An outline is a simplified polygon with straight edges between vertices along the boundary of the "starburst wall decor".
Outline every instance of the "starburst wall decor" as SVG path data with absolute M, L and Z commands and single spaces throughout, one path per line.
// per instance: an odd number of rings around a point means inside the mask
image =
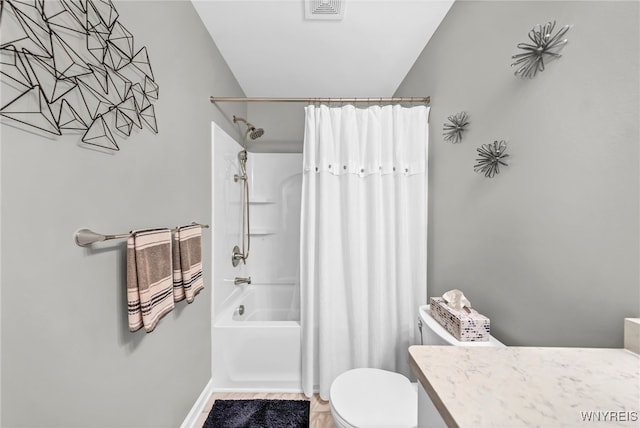
M 555 34 L 553 34 L 556 24 L 555 20 L 544 25 L 537 25 L 529 32 L 528 36 L 532 43 L 521 43 L 516 46 L 525 51 L 519 54 L 513 55 L 512 59 L 517 60 L 510 65 L 517 68 L 514 74 L 523 78 L 533 78 L 539 72 L 545 71 L 545 62 L 562 56 L 556 52 L 566 44 L 568 40 L 562 38 L 570 28 L 568 25 L 564 26 Z
M 445 123 L 443 129 L 443 134 L 444 140 L 453 143 L 459 143 L 462 139 L 462 135 L 469 123 L 468 116 L 466 112 L 461 112 L 454 115 L 448 117 L 449 123 Z
M 134 126 L 142 130 L 144 124 L 154 132 L 158 132 L 153 101 L 158 99 L 159 88 L 154 79 L 146 47 L 135 48 L 133 35 L 118 21 L 119 15 L 111 0 L 1 0 L 0 5 L 0 27 L 2 38 L 0 49 L 2 95 L 0 115 L 17 123 L 56 135 L 68 132 L 83 132 L 82 142 L 112 150 L 120 150 L 114 135 L 129 136 Z
M 485 177 L 492 178 L 500 172 L 499 167 L 500 165 L 507 166 L 509 165 L 503 160 L 509 156 L 505 152 L 507 148 L 507 143 L 503 140 L 495 141 L 491 144 L 485 144 L 478 148 L 477 151 L 480 158 L 476 159 L 477 163 L 474 167 L 474 171 L 485 174 Z

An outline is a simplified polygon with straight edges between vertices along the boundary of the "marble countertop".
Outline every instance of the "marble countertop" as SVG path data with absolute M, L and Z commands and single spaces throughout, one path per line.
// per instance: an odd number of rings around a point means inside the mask
M 640 355 L 623 349 L 581 348 L 411 346 L 409 350 L 409 361 L 413 371 L 449 427 L 513 427 L 522 426 L 563 427 L 640 426 Z

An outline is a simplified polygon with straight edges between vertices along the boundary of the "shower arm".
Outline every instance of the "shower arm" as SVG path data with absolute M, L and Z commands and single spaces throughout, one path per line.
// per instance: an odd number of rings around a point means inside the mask
M 233 115 L 233 123 L 242 122 L 248 125 L 249 125 L 247 121 L 244 118 Z
M 250 132 L 255 129 L 255 127 L 245 119 L 241 117 L 238 117 L 234 115 L 233 118 L 233 123 L 236 123 L 241 122 L 245 124 L 247 128 L 244 134 L 243 139 L 243 146 L 246 151 L 247 143 L 247 138 Z

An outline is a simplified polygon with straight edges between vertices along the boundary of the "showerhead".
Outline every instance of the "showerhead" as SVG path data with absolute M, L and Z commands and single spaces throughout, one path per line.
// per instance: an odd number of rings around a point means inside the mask
M 257 128 L 253 127 L 249 129 L 251 129 L 250 138 L 254 140 L 260 137 L 264 134 L 264 129 L 262 128 Z
M 253 140 L 257 140 L 256 139 L 261 137 L 264 133 L 264 129 L 262 128 L 257 128 L 243 118 L 234 116 L 233 117 L 233 121 L 234 123 L 238 122 L 242 122 L 246 124 L 247 128 L 247 130 L 245 134 L 245 140 L 247 135 Z

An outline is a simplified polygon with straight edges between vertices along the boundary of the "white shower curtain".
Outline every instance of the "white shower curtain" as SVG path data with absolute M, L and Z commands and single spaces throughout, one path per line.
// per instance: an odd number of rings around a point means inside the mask
M 306 124 L 305 128 L 301 228 L 301 277 L 302 373 L 303 392 L 310 397 L 316 389 L 323 399 L 328 399 L 331 382 L 341 373 L 352 368 L 367 367 L 386 369 L 409 375 L 407 347 L 414 343 L 418 305 L 426 303 L 428 107 L 375 106 L 367 108 L 315 106 L 305 107 Z

